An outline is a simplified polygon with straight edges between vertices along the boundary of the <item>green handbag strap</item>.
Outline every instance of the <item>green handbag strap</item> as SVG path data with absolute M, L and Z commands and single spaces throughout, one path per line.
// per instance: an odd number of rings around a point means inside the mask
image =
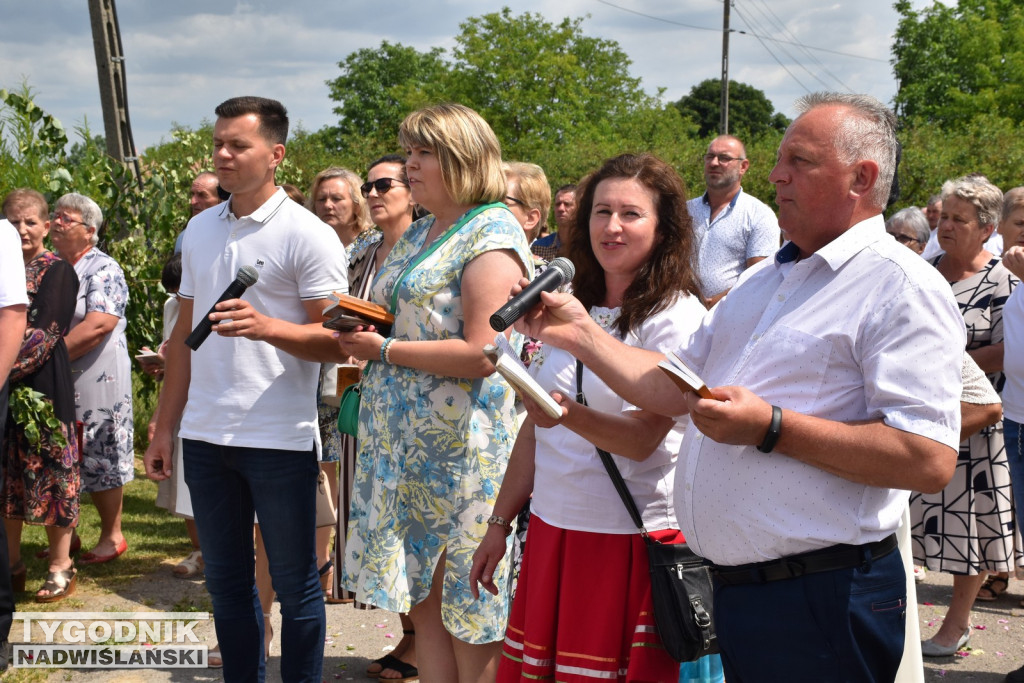
M 391 314 L 395 314 L 400 287 L 401 283 L 412 270 L 435 251 L 462 227 L 479 214 L 488 209 L 504 206 L 501 202 L 496 202 L 479 206 L 466 213 L 442 235 L 437 239 L 425 250 L 420 253 L 405 269 L 396 281 L 392 291 L 391 302 Z

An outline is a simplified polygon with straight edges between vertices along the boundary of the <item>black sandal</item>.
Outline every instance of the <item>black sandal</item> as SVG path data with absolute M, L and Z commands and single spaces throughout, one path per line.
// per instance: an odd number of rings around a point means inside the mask
M 979 589 L 976 599 L 982 601 L 990 602 L 995 601 L 1008 590 L 1008 577 L 1004 577 L 993 574 L 990 574 Z M 982 592 L 987 590 L 987 594 Z
M 69 569 L 49 573 L 46 580 L 43 585 L 36 594 L 35 601 L 39 603 L 50 603 L 60 601 L 74 593 L 77 581 L 77 570 L 73 567 Z M 38 594 L 43 590 L 48 591 L 47 595 Z
M 419 674 L 417 668 L 402 661 L 390 654 L 371 661 L 371 665 L 376 664 L 380 666 L 380 670 L 372 672 L 367 670 L 366 675 L 371 678 L 379 678 L 381 671 L 389 668 L 399 672 L 403 676 L 407 675 L 409 671 L 413 672 L 413 679 Z M 415 636 L 415 629 L 403 629 L 403 636 Z M 387 681 L 403 681 L 408 679 L 404 678 L 394 679 L 381 678 L 378 680 Z

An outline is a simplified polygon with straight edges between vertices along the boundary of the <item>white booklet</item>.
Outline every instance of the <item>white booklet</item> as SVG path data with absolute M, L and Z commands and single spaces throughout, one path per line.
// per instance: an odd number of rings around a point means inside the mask
M 562 414 L 561 406 L 537 383 L 503 334 L 499 333 L 495 338 L 494 343 L 484 347 L 483 352 L 494 365 L 498 373 L 503 376 L 520 396 L 526 395 L 540 405 L 544 412 L 554 419 L 560 418 Z

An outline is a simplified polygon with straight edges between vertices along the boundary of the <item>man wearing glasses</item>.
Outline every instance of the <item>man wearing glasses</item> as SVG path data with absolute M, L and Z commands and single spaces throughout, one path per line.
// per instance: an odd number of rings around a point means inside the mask
M 697 239 L 696 264 L 705 303 L 710 307 L 727 294 L 744 270 L 774 253 L 780 245 L 780 232 L 776 216 L 767 205 L 742 191 L 741 180 L 749 167 L 744 144 L 734 136 L 723 135 L 714 139 L 703 158 L 706 193 L 688 201 L 688 209 L 692 218 Z

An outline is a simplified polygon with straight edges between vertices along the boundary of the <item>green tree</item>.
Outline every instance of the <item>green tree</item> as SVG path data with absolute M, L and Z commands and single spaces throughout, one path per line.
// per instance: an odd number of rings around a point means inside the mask
M 756 138 L 770 131 L 784 132 L 790 121 L 782 114 L 775 111 L 774 106 L 763 91 L 745 83 L 729 80 L 729 132 L 743 138 Z M 721 79 L 707 79 L 691 88 L 690 92 L 674 104 L 683 117 L 689 119 L 698 126 L 698 134 L 705 138 L 717 134 L 720 126 L 721 98 Z
M 339 63 L 341 75 L 327 82 L 330 93 L 329 98 L 339 104 L 333 110 L 339 117 L 338 125 L 325 131 L 322 140 L 336 149 L 342 148 L 354 138 L 381 140 L 395 137 L 400 123 L 410 109 L 409 102 L 422 85 L 439 80 L 447 71 L 442 48 L 434 48 L 424 53 L 403 45 L 383 41 L 377 49 L 363 48 L 352 53 Z
M 894 37 L 892 62 L 898 86 L 894 102 L 897 115 L 904 120 L 942 127 L 962 127 L 981 114 L 1005 117 L 1018 124 L 1024 122 L 1024 6 L 1015 0 L 962 0 L 951 7 L 938 3 L 919 11 L 913 9 L 910 0 L 898 0 L 894 6 L 901 17 Z

